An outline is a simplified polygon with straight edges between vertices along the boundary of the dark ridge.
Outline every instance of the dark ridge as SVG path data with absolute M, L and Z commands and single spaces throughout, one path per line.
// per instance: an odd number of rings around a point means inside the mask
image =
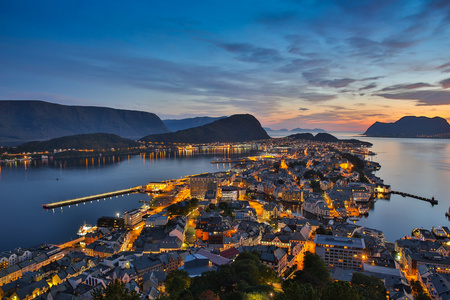
M 46 140 L 53 138 L 79 134 L 100 133 L 109 133 L 132 139 L 137 139 L 145 135 L 159 133 L 165 133 L 169 131 L 159 117 L 152 113 L 137 111 L 115 109 L 103 107 L 73 106 L 68 106 L 40 101 L 15 101 L 0 101 L 0 141 L 15 142 L 19 144 L 27 141 Z
M 194 128 L 182 130 L 173 133 L 159 134 L 146 136 L 141 139 L 142 141 L 153 142 L 182 143 L 201 143 L 224 142 L 242 142 L 254 140 L 268 139 L 270 138 L 262 127 L 259 121 L 253 116 L 249 114 L 239 114 L 215 121 L 215 122 Z
M 374 137 L 426 137 L 445 138 L 450 136 L 450 125 L 445 119 L 438 117 L 431 118 L 425 117 L 406 116 L 393 123 L 388 123 L 376 122 L 368 128 L 364 135 Z
M 358 144 L 360 145 L 369 147 L 373 145 L 372 143 L 358 140 L 356 139 L 339 139 L 336 137 L 330 134 L 326 133 L 319 133 L 315 136 L 310 133 L 301 133 L 297 134 L 294 134 L 287 137 L 290 138 L 301 140 L 319 141 L 324 142 L 341 142 L 345 143 Z
M 177 120 L 175 119 L 171 119 L 163 120 L 164 124 L 168 127 L 169 130 L 175 132 L 181 130 L 198 127 L 201 126 L 208 124 L 221 119 L 226 118 L 226 116 L 222 116 L 224 117 L 198 117 L 181 119 Z
M 99 133 L 93 134 L 85 134 L 62 137 L 40 142 L 40 141 L 29 142 L 18 146 L 16 150 L 18 152 L 37 152 L 52 151 L 55 149 L 74 149 L 78 150 L 81 149 L 98 150 L 116 148 L 114 149 L 136 147 L 142 145 L 139 143 L 113 134 Z

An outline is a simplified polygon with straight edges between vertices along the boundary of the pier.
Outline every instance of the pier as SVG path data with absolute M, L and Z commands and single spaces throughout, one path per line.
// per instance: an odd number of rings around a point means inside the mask
M 127 189 L 110 192 L 99 194 L 88 196 L 72 199 L 55 202 L 46 204 L 43 204 L 43 208 L 47 209 L 51 209 L 65 206 L 69 206 L 75 204 L 86 202 L 94 200 L 106 198 L 121 195 L 132 193 L 136 193 L 140 191 L 142 188 L 142 186 L 137 186 L 139 187 L 135 187 Z
M 219 160 L 211 161 L 211 164 L 230 163 L 244 163 L 248 161 L 245 159 L 226 159 L 224 160 Z
M 414 198 L 419 200 L 426 201 L 432 204 L 432 206 L 439 204 L 437 199 L 436 201 L 434 197 L 430 198 L 432 199 L 419 196 L 413 195 L 408 193 L 396 191 L 391 191 L 390 194 L 397 194 L 403 196 L 403 197 L 407 197 Z

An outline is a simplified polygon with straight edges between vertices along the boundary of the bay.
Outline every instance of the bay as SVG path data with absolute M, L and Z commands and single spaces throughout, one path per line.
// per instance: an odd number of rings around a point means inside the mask
M 77 230 L 83 223 L 95 225 L 98 218 L 105 216 L 113 216 L 141 206 L 138 200 L 150 200 L 145 194 L 130 194 L 71 206 L 47 211 L 42 208 L 42 204 L 123 189 L 145 184 L 149 182 L 180 178 L 186 176 L 206 172 L 213 172 L 230 169 L 231 164 L 211 164 L 212 160 L 241 156 L 245 153 L 249 155 L 255 152 L 231 151 L 223 151 L 207 153 L 196 153 L 192 151 L 182 152 L 160 153 L 143 156 L 108 157 L 96 158 L 34 161 L 0 166 L 0 210 L 2 215 L 0 219 L 0 251 L 9 250 L 19 247 L 25 248 L 42 243 L 60 244 L 76 237 Z
M 135 156 L 117 157 L 40 162 L 34 161 L 26 164 L 4 165 L 0 167 L 0 233 L 3 237 L 0 241 L 0 251 L 13 249 L 17 247 L 28 247 L 41 243 L 61 243 L 76 237 L 76 231 L 83 223 L 94 224 L 100 216 L 112 216 L 140 206 L 138 200 L 145 200 L 146 196 L 141 194 L 124 195 L 117 198 L 96 201 L 46 212 L 41 204 L 141 185 L 153 181 L 172 179 L 194 174 L 228 169 L 231 165 L 211 164 L 214 159 L 244 155 L 241 153 L 219 153 L 193 155 L 188 153 L 180 154 L 168 154 L 151 157 Z M 449 222 L 445 216 L 450 204 L 450 140 L 432 139 L 401 139 L 356 137 L 373 143 L 372 151 L 378 154 L 371 159 L 380 163 L 382 168 L 376 174 L 396 190 L 430 198 L 434 196 L 440 203 L 433 207 L 427 202 L 395 195 L 391 196 L 390 200 L 378 200 L 369 211 L 369 216 L 356 222 L 361 225 L 382 230 L 385 234 L 387 240 L 392 242 L 410 233 L 414 228 L 421 227 L 429 229 L 433 226 L 449 226 Z M 338 137 L 343 138 L 354 137 L 355 133 L 332 133 Z

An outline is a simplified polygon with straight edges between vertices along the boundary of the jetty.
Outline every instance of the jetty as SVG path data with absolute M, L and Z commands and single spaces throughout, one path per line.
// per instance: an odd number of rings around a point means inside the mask
M 211 161 L 211 164 L 229 163 L 243 163 L 247 162 L 247 159 L 226 159 L 222 160 L 217 160 Z
M 433 206 L 438 204 L 438 199 L 437 201 L 434 197 L 430 198 L 432 199 L 420 196 L 413 195 L 408 193 L 396 191 L 391 191 L 390 194 L 396 194 L 400 195 L 404 197 L 408 197 L 413 198 L 424 201 L 431 203 L 432 205 Z
M 60 207 L 69 206 L 75 204 L 106 198 L 116 196 L 133 193 L 137 193 L 141 191 L 142 190 L 142 186 L 138 186 L 136 187 L 110 192 L 99 194 L 93 195 L 77 198 L 60 201 L 51 203 L 43 204 L 43 208 L 47 209 L 51 209 Z

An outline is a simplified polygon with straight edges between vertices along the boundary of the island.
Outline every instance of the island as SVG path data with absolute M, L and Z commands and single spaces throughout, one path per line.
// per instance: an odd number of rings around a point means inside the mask
M 431 118 L 425 117 L 406 116 L 393 123 L 388 123 L 376 122 L 368 128 L 364 134 L 365 136 L 374 137 L 384 137 L 407 138 L 450 138 L 450 125 L 445 119 L 438 117 Z

